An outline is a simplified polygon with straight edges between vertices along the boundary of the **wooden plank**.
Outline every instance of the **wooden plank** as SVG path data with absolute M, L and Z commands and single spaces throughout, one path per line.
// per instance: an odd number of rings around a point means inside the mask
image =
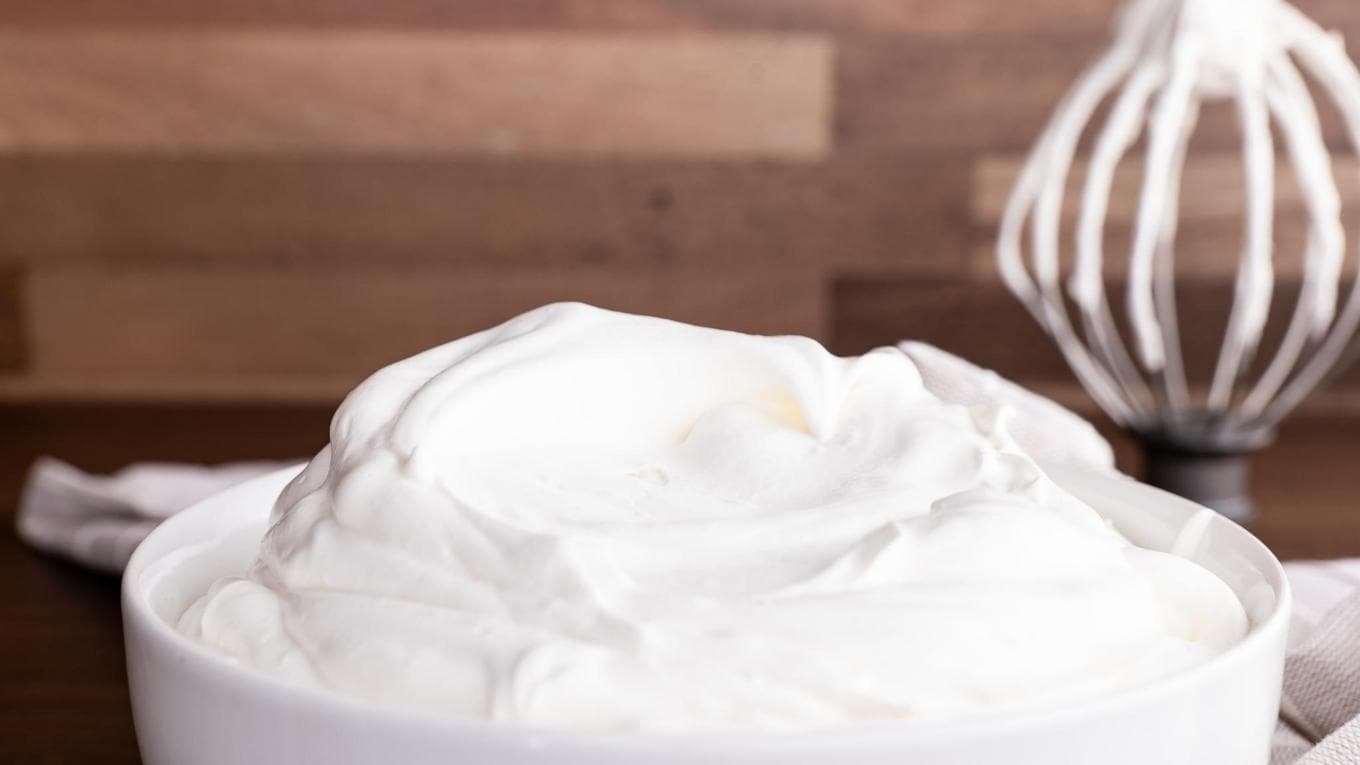
M 246 404 L 262 406 L 335 405 L 364 377 L 356 374 L 318 373 L 304 377 L 257 374 L 224 377 L 123 374 L 112 376 L 89 374 L 39 373 L 0 373 L 0 404 L 32 405 L 98 402 L 131 406 L 148 404 L 207 405 L 227 405 Z
M 1242 156 L 1232 153 L 1215 152 L 1188 156 L 1181 184 L 1180 220 L 1190 222 L 1212 219 L 1241 219 L 1244 214 L 1244 180 Z M 971 211 L 974 223 L 992 227 L 999 223 L 1012 189 L 1024 163 L 1024 156 L 989 154 L 979 158 L 974 166 Z M 1112 223 L 1130 224 L 1138 210 L 1143 174 L 1142 156 L 1132 156 L 1119 165 L 1115 173 L 1108 203 L 1107 220 Z M 1360 209 L 1360 165 L 1353 154 L 1339 154 L 1333 157 L 1333 173 L 1344 209 Z M 1306 206 L 1292 166 L 1282 157 L 1276 164 L 1274 197 L 1277 211 L 1302 215 Z M 1087 171 L 1086 159 L 1080 158 L 1074 163 L 1065 188 L 1062 212 L 1064 218 L 1073 219 L 1080 211 L 1081 195 Z
M 1023 152 L 1035 142 L 1063 97 L 1111 40 L 1106 24 L 1053 25 L 1031 30 L 984 29 L 960 35 L 875 33 L 867 31 L 838 43 L 836 131 L 840 146 L 966 148 L 990 152 Z M 1233 101 L 1206 102 L 1191 143 L 1192 151 L 1239 151 L 1241 140 Z M 1317 91 L 1324 140 L 1335 150 L 1350 147 L 1336 108 Z M 1113 92 L 1088 121 L 1088 131 L 1097 130 L 1104 120 Z M 1346 30 L 1360 38 L 1360 14 L 1348 9 Z
M 424 349 L 488 327 L 538 305 L 568 299 L 756 333 L 820 335 L 823 326 L 821 277 L 815 272 L 793 270 L 691 271 L 574 269 L 487 272 L 440 268 L 102 268 L 92 266 L 35 270 L 30 276 L 31 377 L 69 390 L 148 386 L 168 391 L 181 382 L 191 389 L 214 385 L 267 394 L 277 383 L 336 390 L 353 384 L 378 367 Z
M 1353 421 L 1360 428 L 1360 386 L 1346 386 L 1342 385 L 1320 389 L 1304 400 L 1299 407 L 1286 421 L 1306 419 Z M 1025 382 L 1025 387 L 1062 405 L 1105 429 L 1114 430 L 1114 426 L 1080 385 L 1073 379 L 1068 381 L 1041 381 Z M 1193 396 L 1201 396 L 1206 392 L 1201 387 L 1191 390 Z M 1126 463 L 1128 470 L 1135 470 L 1136 465 Z
M 82 0 L 8 0 L 0 6 L 0 25 L 42 28 L 147 25 L 188 27 L 218 25 L 337 27 L 344 26 L 404 26 L 426 28 L 493 29 L 538 28 L 651 30 L 660 29 L 780 29 L 959 34 L 999 30 L 1050 30 L 1066 26 L 1109 27 L 1122 3 L 1118 0 L 1029 0 L 1023 3 L 988 0 L 674 0 L 536 0 L 529 2 L 418 0 L 235 0 L 229 3 L 186 3 L 179 0 L 105 0 L 96 4 Z M 1360 30 L 1360 19 L 1351 0 L 1299 0 L 1294 4 L 1326 28 L 1336 29 L 1352 40 Z
M 1103 45 L 1108 35 L 1102 26 L 1070 32 L 978 33 L 959 38 L 930 35 L 863 35 L 838 47 L 836 135 L 841 145 L 861 147 L 967 148 L 997 151 L 1024 149 L 1037 137 L 1051 110 L 1085 64 Z
M 1356 513 L 1356 497 L 1360 495 L 1360 472 L 1353 467 L 1360 430 L 1360 421 L 1336 411 L 1323 411 L 1311 416 L 1305 414 L 1285 424 L 1277 442 L 1252 459 L 1254 497 L 1260 506 L 1259 516 L 1252 524 L 1251 529 L 1282 558 L 1331 558 L 1357 555 L 1360 551 L 1353 549 L 1360 541 L 1360 513 Z
M 443 153 L 557 156 L 579 155 L 816 158 L 828 150 L 832 47 L 827 39 L 810 35 L 627 35 L 526 33 L 491 35 L 413 31 L 118 31 L 0 33 L 0 151 L 143 151 Z
M 831 349 L 842 354 L 860 354 L 873 347 L 893 344 L 904 339 L 914 339 L 932 343 L 1003 375 L 1022 381 L 1065 381 L 1071 377 L 1060 355 L 1018 302 L 999 283 L 947 277 L 925 278 L 889 274 L 855 275 L 840 276 L 832 284 L 829 304 Z
M 26 338 L 22 312 L 21 297 L 23 273 L 18 266 L 0 264 L 0 371 L 20 370 L 25 366 L 26 348 Z
M 0 231 L 0 262 L 100 261 L 105 262 L 431 262 L 491 265 L 761 265 L 780 268 L 799 264 L 852 265 L 954 271 L 965 265 L 969 242 L 966 162 L 960 156 L 935 153 L 845 153 L 820 163 L 570 162 L 518 162 L 371 157 L 304 157 L 24 156 L 0 158 L 0 208 L 6 212 Z
M 0 25 L 38 27 L 262 25 L 324 27 L 349 26 L 407 26 L 423 28 L 501 29 L 512 28 L 625 29 L 789 29 L 963 34 L 994 30 L 1047 30 L 1067 26 L 1109 27 L 1122 3 L 1118 0 L 1028 0 L 1022 3 L 991 0 L 689 0 L 536 0 L 532 2 L 417 0 L 237 0 L 227 3 L 189 3 L 173 0 L 8 0 L 0 5 Z M 1360 32 L 1360 19 L 1352 0 L 1298 0 L 1294 4 L 1326 28 L 1336 29 L 1350 39 Z
M 711 28 L 810 29 L 964 32 L 981 28 L 1032 29 L 1075 23 L 1105 23 L 1117 9 L 1117 0 L 1030 0 L 1025 3 L 999 3 L 988 0 L 742 0 L 538 0 L 534 2 L 447 2 L 443 0 L 236 0 L 230 3 L 196 4 L 165 0 L 109 0 L 95 4 L 74 0 L 9 0 L 0 6 L 0 24 L 39 26 L 75 26 L 147 24 L 192 26 L 218 24 L 335 26 L 348 25 L 387 25 L 500 29 L 522 27 L 641 29 Z
M 831 347 L 841 353 L 859 353 L 871 347 L 909 338 L 927 341 L 1026 384 L 1074 380 L 1071 372 L 1053 343 L 1000 282 L 953 278 L 930 278 L 884 275 L 850 275 L 837 278 L 832 287 L 829 307 Z M 1184 279 L 1179 286 L 1177 299 L 1182 348 L 1191 382 L 1208 383 L 1218 353 L 1232 300 L 1232 283 L 1227 281 Z M 1255 369 L 1273 356 L 1293 307 L 1299 284 L 1282 280 L 1275 289 L 1272 308 Z M 1109 284 L 1115 318 L 1125 337 L 1129 336 L 1122 320 L 1122 284 Z M 1354 369 L 1337 384 L 1346 389 L 1360 387 L 1360 369 Z
M 1175 251 L 1176 272 L 1181 278 L 1229 280 L 1235 278 L 1241 259 L 1243 237 L 1241 221 L 1227 218 L 1185 221 L 1178 227 Z M 1308 228 L 1301 216 L 1280 215 L 1275 224 L 1273 261 L 1276 278 L 1295 282 L 1303 276 Z M 1102 271 L 1110 278 L 1121 279 L 1127 274 L 1133 229 L 1129 223 L 1114 223 L 1106 228 L 1103 243 Z M 977 242 L 972 251 L 973 275 L 979 278 L 1000 279 L 996 258 L 996 229 L 983 228 L 977 232 Z M 1061 272 L 1070 274 L 1075 255 L 1074 234 L 1067 225 L 1061 235 L 1059 256 Z M 1354 274 L 1360 269 L 1353 237 L 1346 250 L 1342 274 Z M 1026 258 L 1031 253 L 1026 242 Z
M 1176 270 L 1184 276 L 1230 279 L 1236 275 L 1243 244 L 1244 204 L 1242 163 L 1239 156 L 1216 151 L 1190 156 L 1183 176 L 1176 249 Z M 970 213 L 980 241 L 973 254 L 974 274 L 995 276 L 995 232 L 1024 159 L 1018 155 L 986 155 L 977 160 L 973 174 Z M 1274 261 L 1278 278 L 1296 280 L 1302 276 L 1308 225 L 1306 207 L 1291 165 L 1281 160 L 1276 167 Z M 1114 278 L 1126 274 L 1143 175 L 1141 157 L 1133 157 L 1118 166 L 1109 196 L 1104 241 L 1104 271 Z M 1085 160 L 1075 162 L 1066 188 L 1060 222 L 1060 263 L 1067 272 L 1074 258 L 1076 220 L 1081 210 L 1081 192 L 1087 169 Z M 1351 155 L 1336 155 L 1333 160 L 1334 173 L 1344 212 L 1360 209 L 1360 173 L 1356 173 L 1358 159 Z M 1342 220 L 1348 231 L 1344 273 L 1357 272 L 1354 242 L 1360 234 L 1353 215 L 1345 214 Z

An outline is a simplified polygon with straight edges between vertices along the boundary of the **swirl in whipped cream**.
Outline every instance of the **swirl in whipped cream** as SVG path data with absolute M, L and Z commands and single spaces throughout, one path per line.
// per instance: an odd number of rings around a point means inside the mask
M 1244 610 L 1226 584 L 1190 561 L 1132 546 L 1094 511 L 1049 480 L 1010 420 L 1043 400 L 1021 397 L 1019 408 L 972 392 L 967 403 L 949 402 L 932 390 L 909 353 L 886 347 L 856 358 L 835 357 L 809 338 L 751 336 L 560 303 L 379 370 L 348 397 L 333 419 L 330 442 L 280 497 L 256 564 L 246 578 L 220 581 L 182 617 L 181 631 L 248 665 L 303 683 L 383 704 L 454 715 L 596 730 L 806 728 L 872 720 L 931 719 L 1070 702 L 1127 688 L 1204 661 L 1244 636 Z M 1096 443 L 1084 424 L 1062 411 L 1063 424 Z

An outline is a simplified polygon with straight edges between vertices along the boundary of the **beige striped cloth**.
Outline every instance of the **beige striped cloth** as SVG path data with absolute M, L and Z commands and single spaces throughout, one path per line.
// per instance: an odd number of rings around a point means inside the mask
M 1360 765 L 1360 558 L 1341 561 L 1298 562 L 1285 564 L 1295 595 L 1284 681 L 1280 720 L 1275 736 L 1271 765 Z

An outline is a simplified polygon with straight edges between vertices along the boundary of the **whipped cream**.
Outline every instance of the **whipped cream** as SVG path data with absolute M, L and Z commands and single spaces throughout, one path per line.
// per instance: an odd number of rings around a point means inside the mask
M 929 384 L 910 351 L 884 347 L 857 358 L 837 358 L 809 338 L 752 336 L 559 303 L 389 366 L 354 389 L 332 420 L 331 441 L 279 497 L 255 565 L 245 578 L 222 580 L 184 614 L 180 631 L 248 665 L 294 681 L 387 705 L 446 714 L 594 730 L 799 729 L 875 720 L 926 720 L 1070 702 L 1114 692 L 1204 661 L 1241 638 L 1248 627 L 1243 608 L 1226 584 L 1188 560 L 1132 546 L 1092 509 L 1050 481 L 1011 423 L 1016 414 L 1042 409 L 1058 427 L 1106 448 L 1077 418 L 936 350 L 916 349 L 978 378 L 950 402 Z

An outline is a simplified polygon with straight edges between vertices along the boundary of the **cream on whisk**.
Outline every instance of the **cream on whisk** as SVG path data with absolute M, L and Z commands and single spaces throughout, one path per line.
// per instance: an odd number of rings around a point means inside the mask
M 180 630 L 231 657 L 275 675 L 381 704 L 459 716 L 595 730 L 800 729 L 877 720 L 926 720 L 1077 701 L 1127 688 L 1204 661 L 1243 637 L 1247 618 L 1230 588 L 1193 562 L 1131 546 L 1095 512 L 1047 479 L 1011 395 L 988 399 L 985 372 L 964 396 L 941 394 L 907 352 L 887 347 L 856 358 L 835 357 L 809 338 L 751 336 L 559 303 L 382 369 L 351 393 L 332 420 L 331 441 L 279 498 L 257 562 L 246 578 L 219 581 L 181 620 Z

